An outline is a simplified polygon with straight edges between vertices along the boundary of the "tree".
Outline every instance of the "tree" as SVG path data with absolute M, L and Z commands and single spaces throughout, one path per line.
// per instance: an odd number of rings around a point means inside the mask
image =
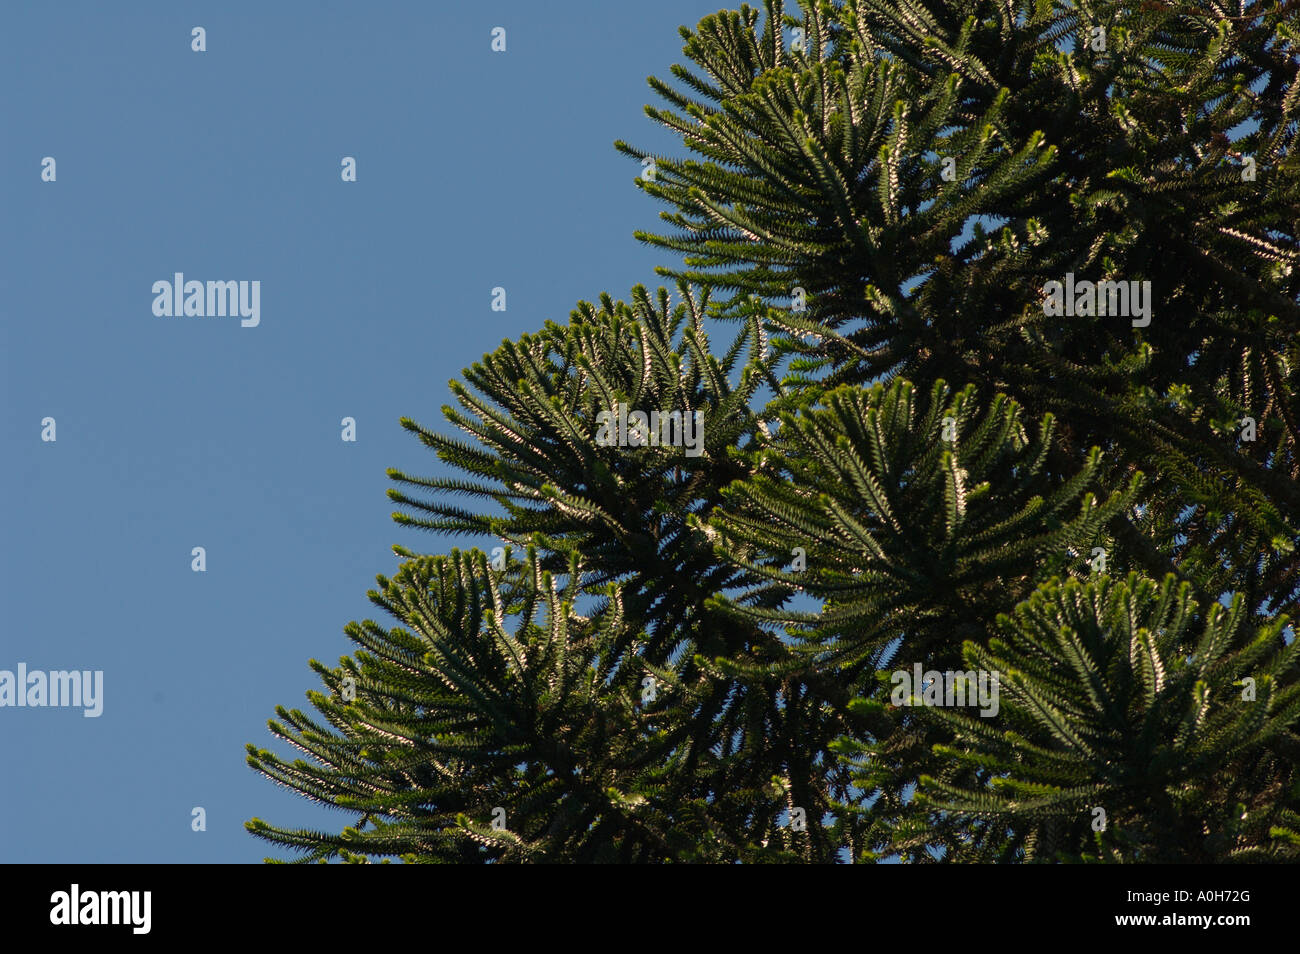
M 328 805 L 356 810 L 363 820 L 402 819 L 399 834 L 386 827 L 367 838 L 277 829 L 254 819 L 249 830 L 277 844 L 306 851 L 302 860 L 382 854 L 441 859 L 478 857 L 463 851 L 465 837 L 497 838 L 479 854 L 489 857 L 640 860 L 647 857 L 721 860 L 766 849 L 789 796 L 773 779 L 774 750 L 797 750 L 799 725 L 774 686 L 752 687 L 713 677 L 706 660 L 760 652 L 774 637 L 707 607 L 709 597 L 748 581 L 743 569 L 724 562 L 689 517 L 715 508 L 722 489 L 744 472 L 724 449 L 747 447 L 766 425 L 749 406 L 760 384 L 774 384 L 761 327 L 753 320 L 719 359 L 709 352 L 703 319 L 709 298 L 681 285 L 679 304 L 634 288 L 631 306 L 603 296 L 599 307 L 581 302 L 566 327 L 550 323 L 541 334 L 503 345 L 466 373 L 468 386 L 452 383 L 461 409 L 443 408 L 444 417 L 476 440 L 471 444 L 432 433 L 409 419 L 402 423 L 466 477 L 431 479 L 389 472 L 404 487 L 442 495 L 427 499 L 395 488 L 389 496 L 414 512 L 395 515 L 400 524 L 459 534 L 490 534 L 513 546 L 564 587 L 566 607 L 590 602 L 589 616 L 573 620 L 604 634 L 577 663 L 602 693 L 631 693 L 659 710 L 638 774 L 616 767 L 627 798 L 644 799 L 656 791 L 658 848 L 629 846 L 622 828 L 598 825 L 599 844 L 583 846 L 543 832 L 558 824 L 552 803 L 504 795 L 507 784 L 456 775 L 463 794 L 454 798 L 424 776 L 392 777 L 389 764 L 472 755 L 494 766 L 506 747 L 523 778 L 603 778 L 588 759 L 611 744 L 612 721 L 590 709 L 577 710 L 601 723 L 585 756 L 573 751 L 561 767 L 544 750 L 530 750 L 519 738 L 552 739 L 517 677 L 503 664 L 487 673 L 487 658 L 464 643 L 497 640 L 485 616 L 463 616 L 463 600 L 495 605 L 486 577 L 458 570 L 458 589 L 425 596 L 426 581 L 444 578 L 408 549 L 398 585 L 382 577 L 371 598 L 410 628 L 385 632 L 372 621 L 349 625 L 347 634 L 369 654 L 387 651 L 417 668 L 400 679 L 366 655 L 332 670 L 312 661 L 332 694 L 308 696 L 335 730 L 326 729 L 298 710 L 279 709 L 271 731 L 318 760 L 288 764 L 268 750 L 248 745 L 248 762 L 264 774 Z M 702 412 L 703 454 L 689 458 L 680 448 L 599 446 L 596 422 L 600 410 L 618 406 Z M 474 725 L 491 724 L 497 735 L 439 738 L 443 706 L 473 708 Z M 518 651 L 547 655 L 548 629 L 517 630 Z M 397 732 L 375 716 L 396 707 L 422 728 Z M 499 505 L 498 513 L 465 510 L 448 500 L 455 493 Z M 483 826 L 495 807 L 505 808 L 510 835 L 491 836 Z M 817 827 L 809 837 L 830 858 L 844 841 Z M 339 686 L 354 678 L 355 702 L 340 701 Z M 455 563 L 475 567 L 487 557 L 473 550 Z M 808 771 L 830 805 L 824 773 Z M 466 680 L 495 679 L 490 695 Z M 491 708 L 493 698 L 518 705 L 507 713 Z M 504 545 L 494 557 L 504 571 L 508 552 Z M 434 695 L 411 695 L 422 680 Z M 580 716 L 552 717 L 580 727 Z M 364 769 L 367 800 L 356 787 Z M 627 699 L 605 700 L 620 712 Z M 339 765 L 337 751 L 353 754 Z
M 1160 585 L 1132 573 L 1125 581 L 1104 575 L 1087 582 L 1047 583 L 997 623 L 1007 635 L 984 648 L 966 643 L 968 666 L 1003 673 L 1003 716 L 996 728 L 947 708 L 925 709 L 929 717 L 956 727 L 956 742 L 935 747 L 942 760 L 921 781 L 921 792 L 893 818 L 893 849 L 905 852 L 932 845 L 951 827 L 941 814 L 948 811 L 967 821 L 943 846 L 958 860 L 987 861 L 1019 857 L 1034 860 L 1219 863 L 1244 860 L 1294 860 L 1300 856 L 1300 784 L 1293 776 L 1300 752 L 1300 687 L 1293 678 L 1300 642 L 1277 649 L 1278 621 L 1256 629 L 1248 625 L 1244 599 L 1237 595 L 1229 606 L 1196 603 L 1189 585 L 1168 576 Z M 858 749 L 865 785 L 880 777 L 879 744 Z
M 685 90 L 651 79 L 668 109 L 646 108 L 702 160 L 659 156 L 646 192 L 669 204 L 674 234 L 637 236 L 683 256 L 675 290 L 579 304 L 568 322 L 503 345 L 466 371 L 444 416 L 468 441 L 402 422 L 460 476 L 427 479 L 391 470 L 401 525 L 502 542 L 498 549 L 427 557 L 398 546 L 406 563 L 371 596 L 399 625 L 349 624 L 358 652 L 333 669 L 312 661 L 328 692 L 308 694 L 321 719 L 280 707 L 272 732 L 311 757 L 291 762 L 250 744 L 249 764 L 315 801 L 361 816 L 339 835 L 249 823 L 251 832 L 308 860 L 513 861 L 865 861 L 1284 860 L 1300 845 L 1300 669 L 1288 620 L 1300 599 L 1300 411 L 1296 399 L 1300 308 L 1296 26 L 1285 8 L 1244 2 L 1232 18 L 1168 4 L 1037 0 L 801 0 L 798 19 L 773 0 L 708 17 L 682 34 L 693 68 L 672 68 Z M 897 688 L 913 666 L 973 691 L 977 672 L 1007 699 L 974 716 L 928 685 Z M 740 322 L 725 352 L 711 352 L 705 319 Z M 694 453 L 681 425 L 703 419 Z
M 773 343 L 802 357 L 792 382 L 865 382 L 901 374 L 923 388 L 940 379 L 1009 394 L 1031 413 L 1057 416 L 1057 454 L 1076 462 L 1096 444 L 1120 472 L 1144 471 L 1161 499 L 1125 536 L 1146 539 L 1149 573 L 1179 572 L 1213 593 L 1235 588 L 1257 606 L 1295 615 L 1300 597 L 1300 411 L 1295 398 L 1300 372 L 1300 239 L 1298 32 L 1291 4 L 1244 2 L 1230 19 L 1201 4 L 947 0 L 856 0 L 838 7 L 803 2 L 798 21 L 769 0 L 762 28 L 752 7 L 708 17 L 683 37 L 693 68 L 673 67 L 687 92 L 650 80 L 669 108 L 646 108 L 704 161 L 657 156 L 657 177 L 638 186 L 673 207 L 662 215 L 676 233 L 636 232 L 646 243 L 685 254 L 685 267 L 660 271 L 734 292 L 732 313 L 756 311 L 787 333 Z M 1072 274 L 1083 280 L 1150 281 L 1155 307 L 1146 328 L 1112 314 L 1045 315 L 1043 287 Z M 802 31 L 802 49 L 786 49 L 780 24 Z

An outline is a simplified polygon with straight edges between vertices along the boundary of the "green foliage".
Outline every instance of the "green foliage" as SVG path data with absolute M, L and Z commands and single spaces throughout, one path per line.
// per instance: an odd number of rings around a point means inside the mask
M 633 654 L 617 658 L 610 649 L 630 637 L 617 611 L 588 619 L 573 612 L 574 589 L 558 587 L 533 554 L 494 573 L 481 551 L 455 552 L 448 558 L 414 558 L 369 596 L 402 625 L 386 630 L 370 619 L 346 629 L 361 649 L 334 669 L 312 662 L 329 692 L 308 693 L 323 722 L 280 707 L 271 731 L 316 760 L 288 762 L 249 745 L 249 763 L 275 780 L 335 807 L 359 814 L 362 821 L 337 835 L 279 829 L 254 821 L 249 830 L 278 845 L 305 852 L 303 862 L 333 857 L 390 856 L 437 862 L 546 859 L 633 861 L 662 852 L 670 834 L 664 817 L 639 790 L 656 786 L 653 762 L 666 745 L 655 716 L 640 705 L 639 679 L 648 671 Z
M 1054 425 L 1050 415 L 1029 429 L 1017 404 L 1001 396 L 980 402 L 972 385 L 955 394 L 939 381 L 927 396 L 900 379 L 888 387 L 835 389 L 798 416 L 787 412 L 771 445 L 748 455 L 755 476 L 728 487 L 711 523 L 718 550 L 765 581 L 737 598 L 714 601 L 725 612 L 784 630 L 785 636 L 758 666 L 742 658 L 716 661 L 719 673 L 758 683 L 778 672 L 825 700 L 821 711 L 846 718 L 852 731 L 837 740 L 834 723 L 824 718 L 818 736 L 827 751 L 843 755 L 845 740 L 879 740 L 872 787 L 844 790 L 835 813 L 844 819 L 856 850 L 877 856 L 891 845 L 890 812 L 904 803 L 934 745 L 951 739 L 944 726 L 919 721 L 906 710 L 886 710 L 878 673 L 917 661 L 943 670 L 959 663 L 962 640 L 985 643 L 999 611 L 1030 595 L 1037 583 L 1059 576 L 1088 575 L 1095 545 L 1103 547 L 1112 566 L 1124 566 L 1127 554 L 1105 529 L 1123 519 L 1141 488 L 1139 475 L 1123 491 L 1098 497 L 1095 490 L 1100 454 L 1093 453 L 1078 474 L 1054 475 L 1045 463 Z M 795 592 L 816 598 L 819 606 L 797 611 L 788 604 Z
M 710 353 L 704 318 L 709 299 L 680 284 L 676 306 L 662 288 L 654 301 L 643 287 L 633 289 L 631 306 L 602 295 L 599 307 L 582 301 L 565 327 L 549 321 L 542 332 L 504 343 L 450 385 L 460 407 L 443 407 L 444 418 L 471 441 L 443 436 L 404 418 L 402 424 L 459 474 L 448 477 L 420 477 L 389 470 L 399 485 L 388 496 L 411 511 L 393 514 L 399 524 L 452 534 L 491 535 L 517 547 L 537 546 L 544 569 L 563 574 L 574 558 L 584 587 L 616 580 L 634 580 L 624 593 L 628 615 L 656 626 L 655 659 L 664 661 L 685 632 L 698 628 L 699 604 L 735 579 L 735 569 L 718 562 L 705 538 L 687 528 L 687 516 L 716 507 L 721 489 L 743 473 L 725 454 L 726 447 L 749 445 L 761 431 L 759 417 L 750 407 L 755 391 L 765 383 L 775 386 L 758 321 L 749 322 L 720 359 Z M 645 447 L 630 456 L 625 448 L 597 445 L 597 414 L 621 403 L 630 407 L 703 413 L 704 454 L 690 458 L 678 447 Z M 453 501 L 468 498 L 491 509 L 469 509 Z
M 656 178 L 639 186 L 671 207 L 660 215 L 677 231 L 636 233 L 645 242 L 685 254 L 683 267 L 660 271 L 734 291 L 730 312 L 751 315 L 759 299 L 779 350 L 801 355 L 788 379 L 794 385 L 905 376 L 924 389 L 938 379 L 1007 393 L 1034 415 L 1057 416 L 1057 452 L 1079 462 L 1094 445 L 1113 455 L 1117 466 L 1144 470 L 1169 503 L 1150 512 L 1166 567 L 1210 590 L 1236 589 L 1256 607 L 1300 611 L 1300 453 L 1300 380 L 1300 203 L 1298 41 L 1293 9 L 1259 3 L 1247 15 L 1223 20 L 1205 6 L 1028 0 L 855 0 L 833 7 L 801 0 L 798 19 L 768 0 L 762 25 L 754 8 L 712 15 L 683 35 L 690 64 L 671 70 L 685 90 L 651 79 L 666 107 L 646 109 L 700 159 L 656 156 Z M 1048 317 L 1042 307 L 1043 287 L 1069 273 L 1088 280 L 1151 281 L 1155 304 L 1150 326 L 1135 330 L 1125 316 Z M 805 31 L 805 52 L 786 50 L 778 23 Z M 1246 415 L 1258 421 L 1261 438 L 1243 446 L 1236 425 Z M 1105 30 L 1106 51 L 1093 50 L 1093 27 Z M 807 311 L 794 310 L 795 288 L 807 293 Z M 953 182 L 943 177 L 944 159 L 955 161 Z
M 1300 654 L 1286 620 L 1300 615 L 1300 237 L 1299 103 L 1294 9 L 1249 1 L 1231 18 L 1202 6 L 1099 0 L 799 0 L 797 18 L 771 0 L 681 29 L 689 65 L 650 83 L 667 107 L 646 107 L 694 157 L 657 156 L 654 180 L 638 180 L 675 232 L 636 235 L 683 258 L 669 292 L 579 303 L 568 321 L 502 344 L 451 383 L 450 436 L 402 419 L 443 465 L 433 477 L 390 470 L 398 524 L 501 548 L 427 557 L 397 546 L 406 563 L 371 596 L 398 624 L 349 623 L 357 651 L 334 668 L 312 663 L 326 690 L 307 694 L 318 716 L 278 707 L 272 733 L 307 756 L 292 761 L 249 745 L 250 766 L 310 799 L 360 818 L 337 834 L 248 822 L 249 831 L 304 861 L 521 862 L 831 862 L 839 860 L 1105 862 L 1294 860 L 1300 850 Z M 896 705 L 893 676 L 912 667 L 999 671 L 1001 707 L 983 717 L 940 705 Z M 703 413 L 703 454 L 673 446 L 609 447 L 597 439 L 599 413 L 617 408 Z M 1151 282 L 1153 316 L 1048 314 L 1045 284 L 1076 278 Z M 711 351 L 706 323 L 739 322 L 723 353 Z
M 1104 575 L 1086 582 L 1047 583 L 998 623 L 1001 634 L 985 647 L 966 643 L 966 667 L 1001 673 L 1001 714 L 994 720 L 936 707 L 920 710 L 955 731 L 955 741 L 935 747 L 939 760 L 911 803 L 895 819 L 893 848 L 904 852 L 935 846 L 935 832 L 947 832 L 943 812 L 972 822 L 941 843 L 955 861 L 1055 860 L 1169 863 L 1280 860 L 1300 857 L 1287 832 L 1300 808 L 1297 720 L 1300 710 L 1300 644 L 1280 639 L 1285 617 L 1252 627 L 1241 596 L 1228 605 L 1196 600 L 1189 585 L 1168 577 L 1160 585 L 1133 573 L 1123 581 Z M 877 753 L 868 746 L 857 750 L 864 785 L 877 775 Z
M 1017 404 L 999 394 L 981 403 L 972 385 L 955 394 L 941 381 L 925 396 L 900 378 L 888 387 L 836 389 L 801 415 L 783 414 L 777 437 L 760 451 L 748 453 L 754 477 L 731 484 L 712 520 L 721 553 L 768 581 L 738 601 L 724 601 L 746 617 L 798 627 L 801 647 L 820 666 L 854 665 L 878 655 L 887 644 L 900 639 L 903 653 L 953 663 L 962 638 L 981 638 L 997 611 L 1029 595 L 1036 581 L 1057 574 L 1087 574 L 1093 546 L 1105 546 L 1113 566 L 1125 557 L 1104 528 L 1131 507 L 1140 489 L 1140 475 L 1120 492 L 1096 494 L 1101 454 L 1095 450 L 1076 474 L 1056 475 L 1046 464 L 1055 421 L 1048 415 L 1029 429 Z M 816 612 L 791 612 L 772 605 L 799 590 L 825 602 Z M 792 564 L 796 548 L 807 567 Z
M 420 799 L 419 835 L 379 828 L 373 838 L 282 831 L 254 822 L 249 830 L 281 845 L 306 850 L 308 859 L 361 850 L 463 861 L 481 857 L 586 860 L 822 860 L 834 858 L 845 837 L 816 823 L 802 839 L 779 825 L 794 796 L 815 820 L 847 789 L 847 772 L 801 742 L 803 705 L 779 678 L 747 686 L 714 678 L 710 658 L 755 654 L 772 641 L 756 627 L 705 607 L 716 592 L 748 582 L 744 570 L 725 562 L 688 518 L 718 505 L 721 488 L 743 472 L 725 451 L 751 442 L 764 426 L 746 403 L 768 370 L 756 321 L 718 359 L 707 351 L 702 305 L 684 286 L 678 307 L 634 288 L 634 309 L 604 297 L 600 308 L 580 304 L 567 328 L 550 323 L 542 334 L 504 345 L 465 374 L 473 389 L 452 383 L 463 410 L 443 409 L 449 421 L 475 438 L 473 444 L 432 433 L 409 420 L 403 423 L 452 466 L 474 477 L 421 478 L 390 471 L 401 484 L 434 493 L 417 498 L 395 489 L 389 495 L 418 514 L 395 514 L 400 523 L 445 532 L 491 534 L 529 549 L 540 571 L 562 578 L 569 604 L 590 603 L 589 626 L 603 627 L 597 657 L 604 668 L 592 691 L 609 691 L 614 672 L 625 673 L 638 692 L 646 675 L 659 680 L 661 734 L 646 738 L 635 756 L 645 773 L 619 772 L 620 797 L 639 805 L 668 805 L 657 845 L 647 836 L 634 843 L 613 823 L 596 824 L 587 840 L 537 839 L 555 823 L 555 804 L 513 791 L 525 783 L 512 771 L 503 778 L 458 774 L 435 787 L 441 749 L 425 743 L 400 752 L 402 764 L 433 766 L 391 779 L 393 802 L 354 804 L 353 778 L 304 763 L 288 766 L 266 751 L 254 751 L 253 766 L 314 799 L 367 812 L 373 820 L 406 817 L 396 810 L 401 799 Z M 634 407 L 702 409 L 706 453 L 693 459 L 677 448 L 621 448 L 596 445 L 596 413 L 622 401 Z M 326 696 L 308 694 L 341 736 L 281 709 L 271 730 L 315 755 L 377 747 L 365 715 L 353 722 Z M 457 672 L 474 676 L 489 664 L 480 652 L 461 646 L 480 637 L 476 618 L 448 630 L 442 602 L 421 600 L 409 605 L 392 593 L 380 603 L 418 633 L 445 633 L 445 651 L 464 657 Z M 371 654 L 395 643 L 402 659 L 413 651 L 401 631 L 385 632 L 368 623 L 348 626 L 348 634 Z M 495 726 L 534 725 L 537 716 L 520 709 L 477 714 Z M 515 854 L 474 853 L 451 823 L 463 815 L 463 829 Z M 477 513 L 447 502 L 454 493 L 498 504 L 502 513 Z M 484 829 L 485 809 L 506 806 L 509 835 Z M 402 694 L 426 681 L 452 678 L 440 670 L 428 669 L 402 677 Z M 392 690 L 397 674 L 381 669 L 368 684 L 378 693 Z M 599 778 L 590 751 L 572 762 L 585 778 Z M 481 699 L 510 700 L 524 688 L 505 683 Z M 433 570 L 406 563 L 408 588 Z M 604 716 L 591 730 L 599 737 L 613 727 Z M 460 588 L 474 593 L 475 580 L 462 579 Z M 832 718 L 833 737 L 848 727 Z M 316 664 L 328 687 L 336 678 Z M 471 692 L 452 681 L 451 695 Z M 484 741 L 483 758 L 497 751 Z M 747 343 L 751 358 L 738 364 Z

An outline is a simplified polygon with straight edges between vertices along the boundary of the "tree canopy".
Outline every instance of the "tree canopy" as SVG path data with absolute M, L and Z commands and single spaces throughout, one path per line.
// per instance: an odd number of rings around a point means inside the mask
M 250 831 L 300 860 L 455 862 L 1258 861 L 1300 857 L 1300 669 L 1291 621 L 1300 607 L 1300 281 L 1299 26 L 1292 4 L 1083 0 L 801 0 L 794 10 L 770 0 L 681 27 L 686 64 L 649 83 L 663 104 L 645 112 L 681 139 L 681 155 L 652 155 L 619 140 L 615 148 L 656 170 L 638 180 L 667 226 L 635 237 L 682 259 L 659 269 L 674 288 L 578 303 L 568 321 L 503 344 L 451 382 L 450 436 L 402 420 L 457 476 L 432 478 L 390 470 L 399 525 L 501 545 L 429 557 L 399 545 L 402 569 L 369 595 L 397 624 L 349 623 L 357 651 L 334 668 L 312 661 L 324 689 L 307 694 L 316 716 L 280 707 L 270 730 L 307 757 L 291 761 L 249 744 L 248 764 L 269 778 L 358 820 L 337 834 L 247 823 Z M 998 704 L 978 709 L 942 697 L 990 675 Z M 701 421 L 698 453 L 672 437 Z M 619 415 L 617 442 L 599 427 Z

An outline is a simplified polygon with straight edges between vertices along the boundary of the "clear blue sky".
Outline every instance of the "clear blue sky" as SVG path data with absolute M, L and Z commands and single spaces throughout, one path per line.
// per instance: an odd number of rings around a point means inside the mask
M 438 553 L 448 542 L 393 524 L 385 468 L 433 473 L 435 458 L 397 425 L 403 414 L 438 428 L 450 378 L 502 341 L 566 318 L 575 301 L 659 283 L 651 268 L 665 257 L 632 239 L 633 228 L 656 226 L 658 206 L 633 184 L 640 167 L 611 148 L 616 137 L 662 152 L 675 143 L 644 116 L 648 77 L 683 59 L 676 28 L 727 5 L 720 0 L 669 0 L 652 4 L 568 1 L 561 3 L 5 3 L 0 8 L 0 366 L 3 383 L 0 668 L 104 670 L 103 715 L 85 719 L 79 709 L 0 708 L 0 862 L 249 862 L 269 852 L 241 827 L 254 814 L 275 823 L 340 827 L 347 815 L 326 813 L 258 776 L 244 764 L 244 743 L 273 744 L 265 725 L 276 704 L 305 707 L 311 656 L 331 664 L 353 648 L 341 631 L 348 620 L 381 617 L 364 592 L 398 565 L 391 544 Z M 243 328 L 236 318 L 155 318 L 151 285 L 179 271 L 189 280 L 260 280 L 260 326 Z M 340 181 L 342 157 L 357 158 L 358 182 Z M 490 310 L 492 287 L 507 288 L 507 312 Z M 340 440 L 342 417 L 356 418 L 357 443 Z M 206 548 L 207 572 L 191 572 L 191 548 Z M 507 28 L 507 52 L 490 51 L 494 26 Z M 192 27 L 205 27 L 207 52 L 191 51 Z M 42 418 L 56 418 L 57 442 L 41 441 Z M 56 159 L 57 181 L 40 181 L 44 156 Z M 206 809 L 207 831 L 191 831 L 193 807 Z

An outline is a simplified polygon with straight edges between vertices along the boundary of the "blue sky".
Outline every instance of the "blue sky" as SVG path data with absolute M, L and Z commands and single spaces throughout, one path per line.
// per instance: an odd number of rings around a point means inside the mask
M 265 725 L 276 704 L 306 707 L 304 692 L 319 685 L 306 660 L 333 662 L 351 650 L 343 624 L 380 615 L 364 592 L 398 565 L 392 543 L 438 553 L 448 542 L 393 524 L 385 468 L 430 474 L 437 461 L 397 424 L 402 415 L 439 428 L 449 380 L 486 352 L 607 291 L 619 299 L 638 281 L 655 288 L 664 254 L 638 245 L 631 231 L 656 225 L 658 207 L 633 184 L 640 167 L 611 148 L 617 137 L 661 153 L 675 146 L 641 111 L 653 97 L 644 80 L 682 60 L 678 29 L 725 5 L 718 0 L 645 3 L 561 3 L 7 3 L 0 7 L 0 261 L 3 484 L 0 668 L 103 670 L 103 715 L 90 719 L 74 708 L 0 708 L 0 862 L 244 862 L 261 860 L 270 847 L 243 833 L 245 819 L 339 827 L 344 821 L 267 782 L 244 765 L 244 743 L 273 744 Z M 260 325 L 243 328 L 237 318 L 156 318 L 151 285 L 178 272 L 195 281 L 260 281 Z M 342 157 L 356 157 L 358 182 L 341 182 Z M 492 287 L 507 288 L 507 311 L 490 310 Z M 192 547 L 206 548 L 206 572 L 191 571 Z M 191 51 L 192 27 L 205 28 L 207 52 Z M 506 52 L 489 49 L 495 26 L 506 27 Z M 343 417 L 356 419 L 357 442 L 341 441 Z M 191 831 L 192 808 L 206 810 L 207 831 Z M 41 441 L 43 418 L 55 418 L 57 441 Z M 56 181 L 40 179 L 45 156 L 56 159 Z

